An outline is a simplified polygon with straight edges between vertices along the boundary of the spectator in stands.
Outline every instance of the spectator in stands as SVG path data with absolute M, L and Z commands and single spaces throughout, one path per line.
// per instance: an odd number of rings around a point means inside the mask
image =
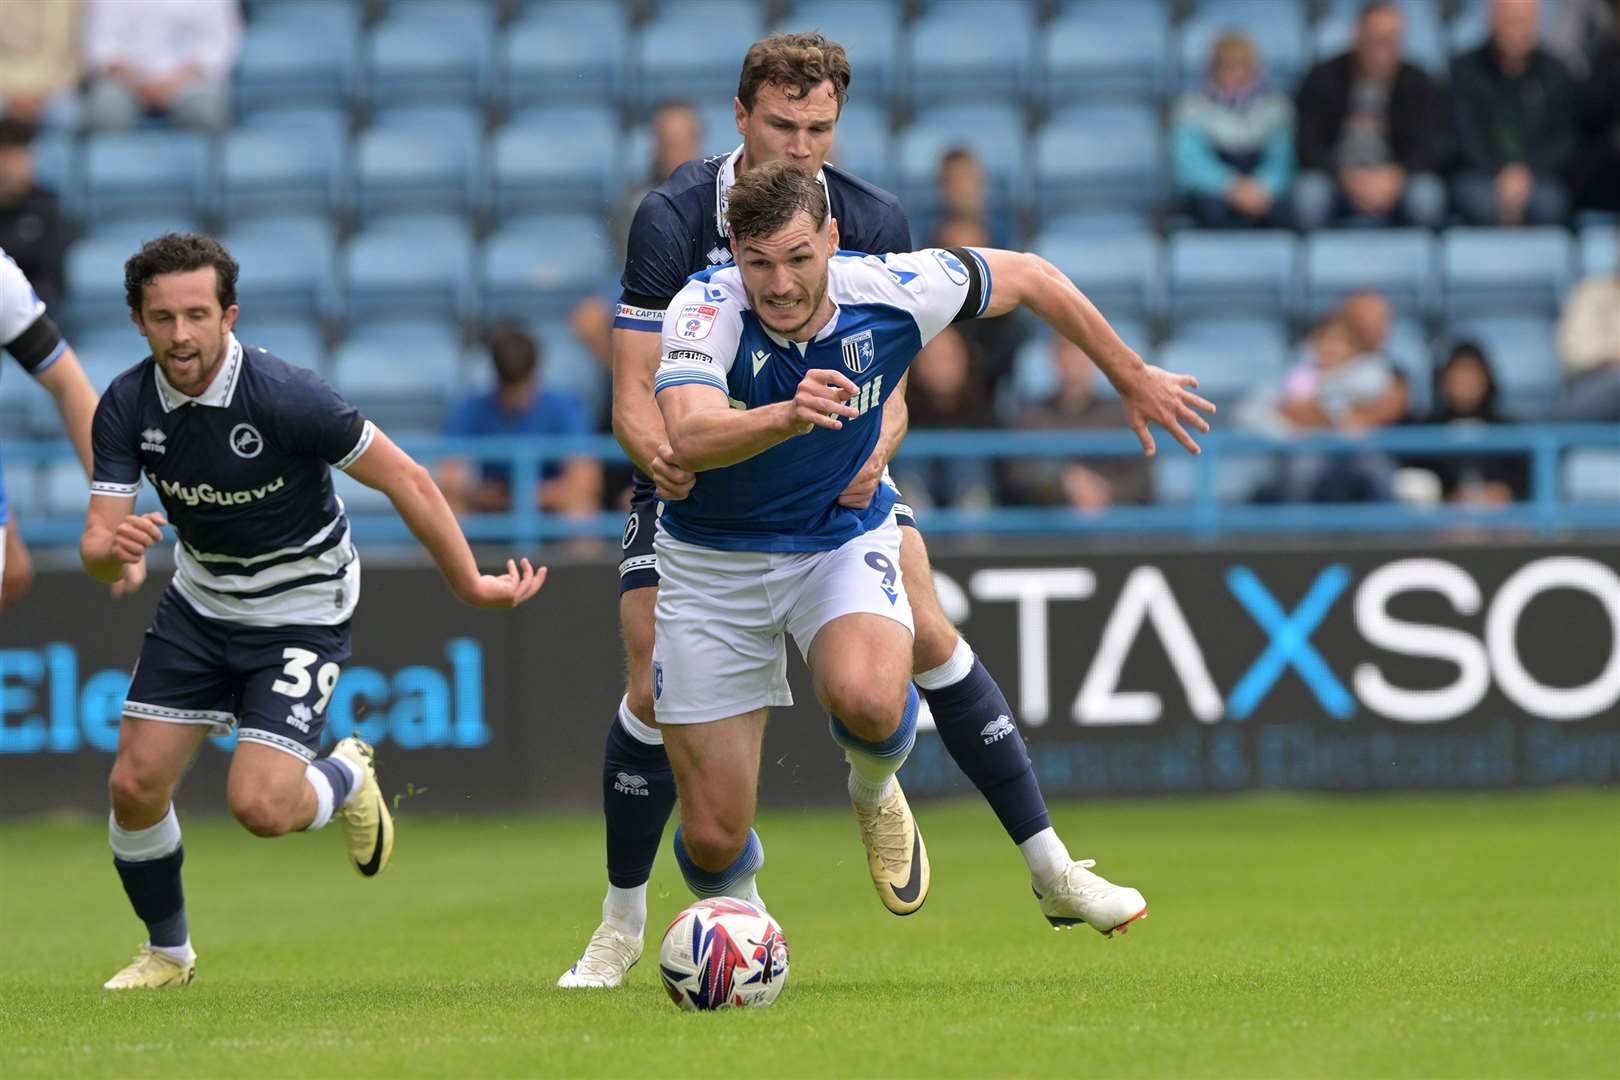
M 583 407 L 573 396 L 543 388 L 539 376 L 539 347 L 532 337 L 512 327 L 494 330 L 488 342 L 497 382 L 493 390 L 466 398 L 454 407 L 444 428 L 450 437 L 581 435 L 589 431 Z M 452 508 L 459 514 L 508 512 L 514 504 L 511 467 L 503 462 L 486 462 L 476 465 L 463 458 L 453 458 L 439 465 L 439 482 Z M 583 516 L 595 513 L 600 503 L 602 480 L 600 467 L 595 459 L 583 456 L 543 466 L 537 501 L 542 510 L 566 516 Z
M 1454 183 L 1454 198 L 1463 215 L 1477 224 L 1550 224 L 1562 221 L 1568 210 L 1568 195 L 1561 176 L 1570 165 L 1575 147 L 1575 101 L 1572 82 L 1561 62 L 1539 45 L 1539 0 L 1492 0 L 1490 11 L 1491 35 L 1484 45 L 1453 62 L 1452 95 L 1461 169 Z
M 1562 0 L 1554 16 L 1547 40 L 1549 50 L 1563 62 L 1574 80 L 1585 80 L 1600 70 L 1604 62 L 1599 59 L 1604 45 L 1620 34 L 1620 3 L 1615 0 Z
M 923 347 L 911 365 L 907 397 L 910 431 L 996 427 L 992 405 L 985 387 L 973 376 L 967 343 L 955 328 L 948 328 Z M 929 506 L 984 507 L 994 502 L 992 472 L 987 461 L 975 459 L 942 459 L 927 461 L 912 459 L 896 465 L 901 490 L 912 503 Z
M 1562 419 L 1588 421 L 1620 421 L 1620 272 L 1603 275 L 1593 275 L 1580 282 L 1567 298 L 1558 326 L 1558 345 L 1566 380 L 1566 401 L 1557 414 Z
M 1294 189 L 1294 212 L 1299 228 L 1310 231 L 1347 218 L 1363 223 L 1387 223 L 1395 220 L 1426 227 L 1440 227 L 1446 210 L 1444 187 L 1437 174 L 1442 161 L 1444 135 L 1440 93 L 1422 69 L 1402 59 L 1403 16 L 1399 7 L 1388 0 L 1375 0 L 1362 8 L 1351 51 L 1313 66 L 1302 81 L 1296 101 L 1296 141 L 1300 174 Z
M 1435 376 L 1433 410 L 1418 422 L 1433 425 L 1502 423 L 1510 421 L 1498 411 L 1498 388 L 1491 365 L 1481 347 L 1471 342 L 1458 342 Z M 1439 478 L 1444 498 L 1454 503 L 1497 505 L 1525 498 L 1529 489 L 1530 461 L 1526 454 L 1463 457 L 1447 455 L 1409 459 L 1405 464 L 1430 471 Z
M 67 126 L 71 123 L 80 66 L 80 0 L 0 0 L 0 116 L 42 125 Z
M 650 122 L 650 129 L 653 143 L 650 175 L 647 186 L 651 188 L 663 183 L 681 164 L 702 156 L 704 132 L 701 117 L 691 103 L 679 100 L 661 102 L 653 111 Z
M 64 266 L 67 236 L 56 194 L 36 184 L 31 144 L 36 132 L 33 123 L 9 116 L 0 119 L 0 246 L 22 270 L 48 308 L 57 306 L 64 294 Z
M 994 398 L 1011 376 L 1017 351 L 1027 338 L 1031 324 L 1021 309 L 1001 318 L 972 320 L 957 324 L 956 329 L 968 344 L 972 374 L 979 384 L 989 389 Z M 987 225 L 981 218 L 957 215 L 945 218 L 938 226 L 928 242 L 935 247 L 994 247 Z
M 942 222 L 947 219 L 974 219 L 983 223 L 991 238 L 991 247 L 1005 247 L 1012 242 L 1012 226 L 1010 220 L 998 213 L 992 202 L 988 177 L 982 163 L 972 150 L 964 147 L 952 147 L 942 155 L 936 175 L 937 219 Z M 927 236 L 937 230 L 937 226 L 923 231 Z
M 1061 505 L 1093 513 L 1112 506 L 1146 504 L 1153 500 L 1149 462 L 1138 453 L 1122 457 L 1104 457 L 1086 461 L 1032 460 L 1016 462 L 1007 470 L 1010 501 L 1038 505 Z M 1116 399 L 1102 397 L 1098 391 L 1099 374 L 1094 363 L 1080 347 L 1061 338 L 1053 338 L 1052 357 L 1059 387 L 1051 397 L 1026 409 L 1015 419 L 1015 427 L 1028 430 L 1127 430 L 1127 423 L 1123 408 Z
M 90 124 L 101 129 L 129 129 L 146 116 L 162 116 L 183 127 L 213 130 L 225 128 L 230 122 L 229 79 L 241 43 L 240 13 L 234 0 L 182 3 L 165 0 L 87 0 L 84 60 L 90 79 L 86 104 Z
M 1588 71 L 1577 90 L 1580 136 L 1574 167 L 1575 198 L 1577 206 L 1586 209 L 1620 211 L 1620 14 L 1612 15 L 1607 30 L 1593 38 L 1594 49 Z M 1576 5 L 1572 3 L 1565 7 L 1566 12 Z M 1612 0 L 1619 9 L 1620 0 Z
M 1282 221 L 1281 206 L 1293 179 L 1293 107 L 1285 95 L 1270 89 L 1263 80 L 1258 52 L 1248 37 L 1231 31 L 1217 38 L 1212 48 L 1207 81 L 1201 88 L 1186 93 L 1176 102 L 1171 129 L 1171 146 L 1176 186 L 1199 224 L 1208 227 L 1275 225 Z

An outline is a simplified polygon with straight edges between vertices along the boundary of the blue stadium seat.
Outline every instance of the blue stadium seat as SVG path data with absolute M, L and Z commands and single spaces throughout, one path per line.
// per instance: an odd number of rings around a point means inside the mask
M 1416 415 L 1428 412 L 1432 401 L 1434 367 L 1432 345 L 1421 323 L 1412 318 L 1396 318 L 1392 324 L 1385 352 L 1408 381 L 1409 411 Z
M 1446 284 L 1445 304 L 1448 314 L 1534 314 L 1552 316 L 1571 282 L 1573 258 L 1572 245 L 1567 231 L 1557 227 L 1522 228 L 1462 227 L 1445 230 L 1441 242 L 1441 262 Z
M 1055 233 L 1078 233 L 1098 235 L 1154 231 L 1153 215 L 1145 208 L 1132 210 L 1115 208 L 1106 210 L 1088 210 L 1068 211 L 1056 214 L 1041 214 L 1040 231 Z
M 480 279 L 483 286 L 486 318 L 532 318 L 563 313 L 576 301 L 612 275 L 609 253 L 611 249 L 600 220 L 591 216 L 545 215 L 506 221 L 487 241 L 480 256 Z
M 1581 268 L 1584 275 L 1614 274 L 1620 271 L 1620 226 L 1606 225 L 1588 225 L 1581 230 L 1579 238 Z
M 1178 319 L 1197 313 L 1285 315 L 1296 309 L 1299 259 L 1294 235 L 1280 230 L 1239 232 L 1180 232 L 1171 237 L 1168 255 L 1171 304 Z
M 453 323 L 420 317 L 360 325 L 332 354 L 331 382 L 338 392 L 385 427 L 412 424 L 434 426 L 456 388 L 456 375 L 462 344 L 459 328 Z
M 1447 77 L 1450 51 L 1440 16 L 1440 5 L 1434 0 L 1396 0 L 1403 14 L 1403 50 L 1405 59 L 1427 71 L 1433 77 L 1443 80 Z M 1366 0 L 1341 0 L 1329 7 L 1312 31 L 1314 60 L 1325 60 L 1348 51 L 1353 43 L 1360 11 Z
M 59 131 L 41 132 L 33 144 L 36 183 L 56 193 L 64 210 L 71 216 L 77 215 L 79 198 L 82 186 L 79 171 L 81 154 L 77 142 L 70 133 Z
M 547 387 L 572 394 L 584 404 L 587 417 L 594 418 L 600 415 L 608 400 L 609 382 L 601 365 L 565 324 L 552 320 L 529 327 L 541 347 L 542 357 L 541 380 Z
M 844 47 L 854 72 L 852 100 L 870 106 L 882 106 L 893 96 L 900 83 L 901 3 L 897 0 L 801 0 L 775 25 L 774 30 L 785 32 L 819 32 Z
M 16 517 L 24 521 L 49 514 L 44 490 L 45 484 L 41 469 L 36 466 L 8 461 L 4 469 L 4 485 L 8 505 Z M 31 386 L 33 380 L 12 380 L 20 383 L 26 382 Z M 0 401 L 4 401 L 4 391 L 0 388 Z M 79 477 L 83 485 L 83 473 Z
M 321 137 L 295 131 L 260 128 L 238 128 L 225 134 L 220 141 L 220 206 L 226 218 L 263 211 L 335 213 L 343 206 L 346 175 L 342 148 Z
M 291 364 L 312 369 L 325 374 L 325 351 L 319 324 L 308 320 L 260 317 L 255 310 L 244 307 L 245 313 L 239 320 L 234 330 L 239 340 L 248 348 L 261 348 Z
M 1218 402 L 1235 400 L 1259 384 L 1280 378 L 1287 364 L 1288 340 L 1285 323 L 1275 318 L 1212 317 L 1178 321 L 1173 335 L 1159 351 L 1159 365 L 1171 370 L 1195 374 L 1199 380 L 1199 393 Z
M 1161 243 L 1150 231 L 1110 234 L 1045 232 L 1035 238 L 1031 249 L 1044 257 L 1075 282 L 1110 319 L 1147 319 L 1162 311 L 1163 256 Z
M 286 132 L 305 140 L 318 142 L 341 160 L 346 159 L 349 140 L 350 120 L 348 110 L 335 106 L 295 106 L 270 108 L 248 112 L 243 115 L 236 128 L 242 130 Z
M 364 132 L 356 142 L 354 180 L 358 208 L 363 218 L 403 210 L 466 212 L 477 206 L 481 169 L 482 145 L 480 116 L 472 109 L 442 106 L 388 110 L 378 114 L 373 127 Z
M 290 316 L 309 321 L 337 315 L 338 295 L 335 272 L 336 248 L 332 225 L 323 217 L 278 216 L 240 220 L 234 223 L 223 239 L 241 266 L 239 292 L 244 313 L 253 318 L 277 319 Z
M 1532 418 L 1559 398 L 1561 391 L 1561 371 L 1555 348 L 1553 323 L 1535 316 L 1489 315 L 1451 323 L 1451 336 L 1455 339 L 1471 339 L 1482 346 L 1495 373 L 1500 390 L 1499 407 L 1509 416 Z
M 494 8 L 477 0 L 415 0 L 394 5 L 388 16 L 373 28 L 365 43 L 367 94 L 371 103 L 392 105 L 414 103 L 467 104 L 483 101 L 492 80 L 493 62 Z
M 680 98 L 696 102 L 715 101 L 735 95 L 742 59 L 753 42 L 763 36 L 764 25 L 759 5 L 747 0 L 672 0 L 661 5 L 655 17 L 642 27 L 633 40 L 633 51 L 640 73 L 638 97 L 644 108 L 667 98 Z
M 1164 96 L 1170 87 L 1166 74 L 1172 70 L 1170 47 L 1170 20 L 1165 6 L 1157 0 L 1083 0 L 1069 5 L 1040 32 L 1039 98 L 1049 106 L 1058 107 L 1075 102 L 1097 100 L 1150 103 Z
M 1254 42 L 1259 52 L 1264 72 L 1273 86 L 1292 86 L 1308 61 L 1304 5 L 1273 0 L 1205 0 L 1183 25 L 1180 37 L 1181 82 L 1183 86 L 1197 85 L 1206 76 L 1211 46 L 1220 34 L 1229 30 L 1241 31 Z
M 472 239 L 464 219 L 441 215 L 408 215 L 371 222 L 353 237 L 339 259 L 347 289 L 347 316 L 350 320 L 388 318 L 424 318 L 467 319 L 475 310 Z
M 918 113 L 913 122 L 900 136 L 897 164 L 900 195 L 913 218 L 926 218 L 936 205 L 935 181 L 941 157 L 949 148 L 964 147 L 973 150 L 983 164 L 990 181 L 992 200 L 1002 208 L 1021 200 L 1026 153 L 1023 110 L 1011 105 L 974 104 L 937 106 Z
M 1600 503 L 1612 506 L 1620 503 L 1620 452 L 1598 447 L 1579 447 L 1568 452 L 1563 464 L 1564 497 L 1577 502 Z
M 1437 308 L 1438 292 L 1435 271 L 1435 243 L 1428 231 L 1417 229 L 1354 229 L 1319 231 L 1306 237 L 1304 245 L 1307 314 L 1315 316 L 1338 304 L 1346 293 L 1359 289 L 1375 289 L 1384 295 L 1396 310 L 1408 315 L 1428 315 Z
M 1052 360 L 1053 338 L 1050 333 L 1042 333 L 1023 344 L 1015 354 L 1012 375 L 1004 401 L 1006 418 L 1010 420 L 1020 409 L 1044 400 L 1058 390 L 1058 377 Z M 1136 319 L 1110 318 L 1110 325 L 1125 343 L 1145 358 L 1151 359 L 1154 353 L 1146 323 Z M 1117 398 L 1117 394 L 1110 382 L 1099 373 L 1095 389 L 1100 397 Z
M 99 394 L 104 392 L 113 379 L 146 358 L 150 352 L 147 343 L 127 320 L 122 326 L 109 324 L 75 337 L 72 342 L 74 349 L 88 380 Z
M 1198 471 L 1203 463 L 1172 444 L 1167 447 L 1167 435 L 1155 433 L 1160 452 L 1152 459 L 1154 501 L 1160 504 L 1182 504 L 1192 502 L 1197 494 Z M 1223 503 L 1240 503 L 1250 501 L 1257 489 L 1274 475 L 1276 464 L 1266 456 L 1223 454 L 1218 458 L 1210 459 L 1209 466 L 1214 469 L 1214 480 L 1217 499 Z
M 212 173 L 208 139 L 193 132 L 145 130 L 139 132 L 91 134 L 85 144 L 85 188 L 87 216 L 97 221 L 114 216 L 147 213 L 199 214 L 203 209 L 205 192 Z
M 235 102 L 242 109 L 289 104 L 346 104 L 355 92 L 358 68 L 358 8 L 344 4 L 302 2 L 271 5 L 248 24 L 235 74 L 236 85 Z
M 959 0 L 930 8 L 910 27 L 906 51 L 910 85 L 907 97 L 921 108 L 944 102 L 1025 101 L 1032 88 L 1031 71 L 1035 45 L 1034 12 L 1027 0 Z
M 1103 105 L 1074 107 L 1057 113 L 1034 137 L 1033 176 L 1035 203 L 1044 212 L 1080 207 L 1145 210 L 1156 205 L 1162 195 L 1163 178 L 1161 132 L 1156 114 L 1149 106 Z
M 508 108 L 575 100 L 594 104 L 617 101 L 625 87 L 629 37 L 624 10 L 615 5 L 578 0 L 551 0 L 528 7 L 521 19 L 502 33 L 500 49 L 500 96 Z
M 890 132 L 887 111 L 879 105 L 851 104 L 846 106 L 838 122 L 831 159 L 833 163 L 863 179 L 886 189 L 894 184 L 894 141 Z
M 125 219 L 107 222 L 69 247 L 65 265 L 66 277 L 72 286 L 66 299 L 64 324 L 71 341 L 78 330 L 108 323 L 127 323 L 129 312 L 125 299 L 123 276 L 124 263 L 147 241 L 170 231 L 196 231 L 201 227 L 194 218 L 169 215 Z
M 494 213 L 501 215 L 544 208 L 580 208 L 599 209 L 610 204 L 618 192 L 622 157 L 618 117 L 606 106 L 573 105 L 537 108 L 517 114 L 492 139 L 490 167 Z

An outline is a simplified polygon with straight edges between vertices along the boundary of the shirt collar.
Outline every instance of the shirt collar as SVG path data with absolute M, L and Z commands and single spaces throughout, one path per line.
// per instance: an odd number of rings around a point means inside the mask
M 736 180 L 736 168 L 743 154 L 744 146 L 740 145 L 722 161 L 716 183 L 716 215 L 718 234 L 722 239 L 729 236 L 726 218 L 728 203 L 728 192 Z M 830 190 L 827 184 L 824 170 L 818 170 L 816 177 L 822 186 L 831 212 Z
M 231 404 L 243 361 L 243 349 L 232 332 L 228 335 L 226 357 L 215 377 L 203 393 L 195 397 L 184 394 L 173 387 L 164 376 L 160 365 L 154 364 L 156 384 L 164 411 L 169 413 L 187 404 L 224 408 Z

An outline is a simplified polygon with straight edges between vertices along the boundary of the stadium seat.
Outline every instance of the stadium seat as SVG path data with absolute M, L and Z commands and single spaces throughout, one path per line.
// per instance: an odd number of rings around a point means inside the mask
M 272 319 L 290 316 L 310 321 L 336 315 L 338 299 L 335 270 L 335 240 L 330 222 L 320 217 L 279 216 L 238 220 L 223 237 L 242 268 L 238 289 L 245 315 Z
M 1151 103 L 1165 95 L 1170 87 L 1166 75 L 1171 70 L 1169 14 L 1160 0 L 1081 0 L 1064 8 L 1059 16 L 1040 30 L 1037 96 L 1050 108 L 1091 100 Z
M 341 160 L 346 160 L 350 135 L 350 120 L 348 110 L 335 106 L 294 106 L 262 109 L 245 113 L 237 125 L 238 130 L 289 132 L 302 139 L 319 142 Z
M 195 219 L 172 215 L 121 219 L 104 223 L 68 248 L 65 270 L 71 288 L 64 304 L 66 319 L 59 320 L 73 342 L 79 330 L 98 325 L 127 322 L 129 311 L 125 299 L 123 270 L 125 262 L 147 241 L 170 231 L 196 231 L 201 227 Z
M 82 335 L 76 335 L 72 341 L 73 348 L 89 381 L 98 394 L 103 393 L 115 378 L 146 358 L 150 353 L 147 343 L 127 320 L 122 326 L 107 324 Z
M 885 188 L 894 184 L 893 142 L 886 110 L 878 105 L 851 104 L 846 106 L 838 122 L 831 159 L 833 163 L 869 182 Z
M 1274 475 L 1275 465 L 1269 457 L 1223 453 L 1207 460 L 1207 466 L 1212 469 L 1217 500 L 1222 503 L 1240 503 L 1250 501 L 1257 489 Z M 1154 501 L 1161 504 L 1183 504 L 1193 502 L 1198 492 L 1198 471 L 1206 462 L 1179 451 L 1179 446 L 1166 451 L 1163 437 L 1157 436 L 1161 450 L 1152 460 Z
M 487 240 L 480 257 L 480 278 L 483 288 L 485 318 L 531 318 L 563 314 L 576 300 L 611 277 L 610 250 L 599 219 L 587 216 L 544 215 L 507 221 Z
M 345 105 L 354 94 L 358 69 L 358 8 L 343 4 L 303 2 L 270 5 L 247 25 L 235 74 L 235 104 L 249 110 L 267 105 L 308 104 Z
M 1620 504 L 1620 451 L 1596 447 L 1581 447 L 1570 450 L 1563 463 L 1564 497 L 1577 502 L 1600 503 L 1611 506 Z
M 395 4 L 386 18 L 372 29 L 364 44 L 367 99 L 375 105 L 422 104 L 471 104 L 483 101 L 492 80 L 494 7 L 476 0 L 413 0 Z
M 1409 318 L 1396 318 L 1392 324 L 1385 352 L 1407 381 L 1409 398 L 1408 410 L 1416 416 L 1427 412 L 1432 404 L 1434 369 L 1431 343 L 1420 321 Z
M 670 97 L 700 102 L 721 100 L 735 95 L 742 57 L 763 32 L 764 25 L 759 5 L 748 0 L 672 0 L 661 5 L 653 19 L 644 24 L 633 40 L 633 51 L 639 71 L 638 97 L 643 109 Z
M 1417 229 L 1355 229 L 1319 231 L 1307 236 L 1304 243 L 1306 312 L 1314 317 L 1337 305 L 1346 293 L 1359 289 L 1380 291 L 1397 311 L 1410 316 L 1426 316 L 1437 308 L 1438 293 L 1435 272 L 1435 243 L 1428 231 Z
M 249 348 L 261 348 L 291 364 L 312 369 L 323 374 L 326 370 L 325 350 L 319 325 L 312 321 L 257 316 L 256 309 L 243 308 L 246 312 L 239 320 L 235 328 L 237 339 Z
M 587 417 L 596 418 L 607 404 L 609 383 L 603 368 L 567 325 L 553 319 L 529 328 L 540 344 L 542 355 L 541 381 L 545 386 L 572 394 L 584 404 Z
M 1582 275 L 1615 274 L 1620 271 L 1620 239 L 1620 227 L 1610 224 L 1600 225 L 1588 225 L 1581 230 L 1579 240 Z
M 990 181 L 992 201 L 1002 209 L 1021 200 L 1025 158 L 1024 111 L 1012 105 L 973 104 L 937 106 L 918 113 L 913 122 L 900 136 L 897 161 L 900 195 L 913 218 L 927 217 L 938 203 L 935 185 L 941 156 L 954 147 L 964 147 L 973 150 L 985 168 Z
M 618 117 L 606 106 L 573 105 L 537 108 L 518 114 L 492 138 L 490 152 L 490 169 L 494 212 L 498 215 L 541 209 L 602 209 L 610 204 L 619 190 L 622 157 Z
M 356 143 L 354 179 L 357 208 L 364 219 L 389 211 L 467 212 L 478 204 L 482 149 L 480 115 L 468 108 L 442 106 L 390 109 L 377 114 L 373 127 L 362 133 Z
M 1211 46 L 1220 34 L 1230 30 L 1242 31 L 1257 46 L 1266 78 L 1274 86 L 1292 86 L 1302 72 L 1308 57 L 1303 5 L 1272 0 L 1205 0 L 1183 25 L 1180 36 L 1181 86 L 1195 86 L 1206 77 Z
M 1040 231 L 1054 233 L 1078 233 L 1098 235 L 1154 231 L 1152 214 L 1144 208 L 1139 210 L 1122 209 L 1070 211 L 1051 215 L 1043 214 L 1040 221 Z
M 910 27 L 906 49 L 909 89 L 905 96 L 920 108 L 946 102 L 1024 102 L 1032 89 L 1031 71 L 1035 45 L 1034 12 L 1027 0 L 958 0 L 930 8 Z
M 1232 402 L 1258 385 L 1281 378 L 1287 364 L 1288 341 L 1285 323 L 1275 318 L 1210 317 L 1177 322 L 1174 335 L 1158 350 L 1158 364 L 1170 370 L 1195 374 L 1199 381 L 1199 393 L 1218 402 Z
M 409 317 L 469 318 L 475 307 L 472 240 L 465 222 L 461 218 L 438 215 L 408 215 L 372 222 L 355 235 L 341 255 L 340 264 L 347 287 L 347 316 L 350 320 Z
M 455 390 L 458 360 L 463 347 L 458 327 L 450 322 L 413 318 L 358 325 L 350 337 L 333 352 L 331 376 L 334 389 L 384 426 L 411 424 L 435 426 Z
M 902 51 L 900 47 L 902 3 L 898 0 L 800 0 L 773 29 L 785 32 L 817 31 L 843 46 L 853 69 L 852 100 L 872 108 L 886 105 L 900 85 Z
M 1156 206 L 1162 194 L 1162 151 L 1160 127 L 1154 111 L 1147 106 L 1105 105 L 1072 107 L 1056 114 L 1034 137 L 1033 178 L 1036 205 L 1044 212 L 1079 207 L 1146 210 Z
M 1441 239 L 1441 261 L 1446 284 L 1445 306 L 1449 315 L 1522 313 L 1552 316 L 1571 282 L 1573 255 L 1568 231 L 1557 227 L 1523 228 L 1460 227 L 1447 230 Z
M 8 506 L 17 517 L 24 522 L 50 513 L 44 490 L 43 470 L 36 465 L 8 462 L 4 468 L 4 488 Z M 0 402 L 5 401 L 5 392 L 0 388 Z M 44 391 L 35 391 L 43 396 Z M 11 380 L 20 383 L 25 380 Z M 82 485 L 83 476 L 81 472 L 80 477 Z
M 1162 243 L 1149 231 L 1109 234 L 1045 232 L 1035 238 L 1031 249 L 1051 262 L 1078 285 L 1110 319 L 1146 319 L 1157 315 L 1163 308 L 1162 286 Z
M 145 130 L 137 132 L 92 134 L 86 140 L 84 153 L 86 210 L 92 221 L 144 213 L 200 214 L 211 173 L 209 143 L 204 136 L 188 131 Z
M 1197 313 L 1241 314 L 1254 313 L 1275 317 L 1288 315 L 1296 308 L 1298 277 L 1297 244 L 1293 234 L 1279 230 L 1238 232 L 1207 232 L 1185 231 L 1172 235 L 1168 253 L 1171 305 L 1178 319 Z
M 1473 340 L 1483 348 L 1495 373 L 1500 392 L 1498 404 L 1502 412 L 1511 417 L 1533 418 L 1559 398 L 1561 391 L 1561 372 L 1554 345 L 1554 325 L 1548 320 L 1534 316 L 1488 315 L 1451 323 L 1451 338 Z
M 1443 80 L 1447 77 L 1450 52 L 1436 0 L 1397 0 L 1403 15 L 1403 51 L 1405 59 L 1422 68 L 1432 77 Z M 1312 30 L 1313 59 L 1318 61 L 1332 58 L 1349 50 L 1353 43 L 1360 12 L 1365 0 L 1339 0 L 1330 6 Z
M 1053 338 L 1050 333 L 1041 333 L 1024 343 L 1015 354 L 1012 375 L 1004 401 L 1006 419 L 1011 420 L 1018 410 L 1046 399 L 1058 390 L 1058 377 L 1052 360 Z M 1125 343 L 1145 358 L 1152 358 L 1154 352 L 1146 323 L 1136 319 L 1110 318 L 1110 325 Z M 1099 396 L 1117 399 L 1117 393 L 1111 383 L 1099 373 L 1094 387 Z
M 342 148 L 316 133 L 260 127 L 234 129 L 220 140 L 220 208 L 227 219 L 256 212 L 309 212 L 331 214 L 343 207 L 346 176 Z
M 34 157 L 36 183 L 52 191 L 57 195 L 65 212 L 72 216 L 77 215 L 81 183 L 79 172 L 81 154 L 77 142 L 70 133 L 59 131 L 41 132 L 32 145 Z
M 508 109 L 570 101 L 602 104 L 616 102 L 625 87 L 629 37 L 625 13 L 615 5 L 578 0 L 550 0 L 530 6 L 519 20 L 503 32 L 500 45 L 499 96 Z

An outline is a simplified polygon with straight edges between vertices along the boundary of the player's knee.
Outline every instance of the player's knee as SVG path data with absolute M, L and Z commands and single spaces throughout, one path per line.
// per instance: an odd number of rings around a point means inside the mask
M 264 792 L 241 793 L 232 793 L 228 800 L 232 815 L 246 830 L 256 836 L 266 838 L 278 837 L 292 830 L 292 813 L 278 800 Z
M 954 653 L 959 636 L 955 627 L 936 606 L 914 605 L 913 671 L 918 672 L 929 671 L 948 662 Z
M 742 852 L 747 843 L 748 827 L 746 823 L 736 826 L 718 817 L 711 817 L 685 822 L 682 827 L 682 841 L 690 858 L 699 868 L 712 873 L 723 870 L 732 864 Z
M 113 809 L 138 816 L 146 816 L 167 806 L 171 793 L 164 782 L 132 760 L 120 756 L 109 775 L 109 794 Z
M 856 738 L 870 742 L 879 742 L 889 737 L 898 729 L 905 706 L 905 694 L 903 690 L 896 694 L 892 688 L 863 681 L 852 680 L 826 687 L 828 709 Z

